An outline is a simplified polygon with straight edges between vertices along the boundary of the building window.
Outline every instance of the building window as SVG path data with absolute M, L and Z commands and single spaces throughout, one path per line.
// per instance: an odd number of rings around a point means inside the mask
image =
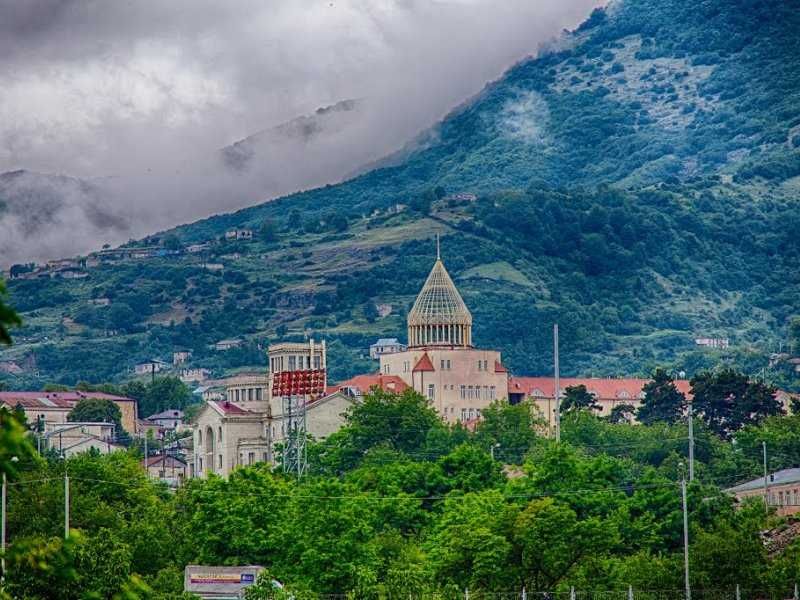
M 451 370 L 451 361 L 448 359 L 446 362 L 446 367 L 448 371 Z
M 482 370 L 482 361 L 479 360 L 478 363 L 478 369 L 479 371 Z
M 317 356 L 314 356 L 314 369 L 320 370 L 321 366 L 321 358 L 319 355 L 315 355 Z
M 255 460 L 255 452 L 248 452 L 248 465 L 250 465 L 254 464 Z
M 390 372 L 390 366 L 389 364 L 385 364 L 384 367 L 384 374 L 387 374 L 387 376 Z
M 491 386 L 489 389 L 489 394 L 490 394 L 489 398 L 492 400 L 496 399 L 496 390 L 495 386 Z
M 261 401 L 262 399 L 262 388 L 256 388 L 256 401 Z
M 202 447 L 202 431 L 200 430 L 198 430 L 198 449 L 201 445 Z
M 218 469 L 221 470 L 222 468 L 223 462 L 223 458 L 221 454 L 219 455 L 218 456 Z
M 218 429 L 218 441 L 221 445 L 222 441 L 222 429 L 221 425 Z
M 461 419 L 460 419 L 462 422 L 467 420 L 467 409 L 463 408 L 461 410 Z
M 198 460 L 198 468 L 199 472 L 202 472 L 203 470 L 203 460 L 204 459 L 200 458 Z
M 292 371 L 296 370 L 296 357 L 293 355 L 288 357 L 288 371 Z
M 464 400 L 465 398 L 466 400 L 466 386 L 464 385 L 460 385 L 460 399 Z
M 441 370 L 445 370 L 445 361 L 443 358 L 440 362 L 440 368 Z
M 429 400 L 434 400 L 435 396 L 435 388 L 434 384 L 429 384 L 428 387 L 427 392 L 427 396 Z

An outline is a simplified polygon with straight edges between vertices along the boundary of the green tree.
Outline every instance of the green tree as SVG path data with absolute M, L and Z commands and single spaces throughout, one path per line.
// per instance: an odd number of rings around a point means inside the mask
M 796 355 L 800 355 L 800 316 L 796 316 L 791 319 L 789 326 L 789 339 L 792 352 Z
M 573 509 L 550 498 L 531 501 L 517 518 L 514 525 L 514 542 L 519 548 L 522 557 L 521 566 L 525 584 L 528 589 L 541 590 L 555 589 L 584 558 L 593 559 L 618 542 L 614 526 L 596 517 L 580 519 Z
M 278 241 L 278 228 L 276 224 L 272 219 L 267 218 L 263 220 L 259 229 L 259 238 L 265 243 L 272 243 Z
M 726 438 L 744 426 L 761 422 L 766 417 L 783 413 L 782 406 L 776 398 L 776 388 L 757 381 L 750 381 L 748 377 L 731 369 L 725 369 L 717 373 L 704 372 L 697 375 L 690 381 L 693 398 L 694 411 L 701 416 L 708 427 L 719 436 Z
M 683 419 L 686 408 L 686 398 L 677 388 L 674 383 L 674 379 L 662 368 L 655 371 L 651 380 L 643 388 L 644 398 L 636 414 L 639 422 L 648 425 L 658 422 L 675 423 Z
M 9 331 L 10 327 L 21 325 L 21 321 L 17 314 L 8 306 L 4 302 L 6 291 L 4 282 L 0 279 L 0 344 L 11 345 L 11 339 Z
M 143 399 L 139 402 L 139 413 L 144 416 L 149 416 L 158 412 L 169 409 L 182 409 L 192 401 L 191 392 L 187 386 L 179 378 L 166 376 L 168 377 L 159 377 L 155 379 L 147 385 L 147 389 Z
M 562 414 L 564 413 L 588 410 L 600 411 L 602 407 L 598 404 L 594 395 L 588 391 L 585 385 L 581 384 L 576 386 L 567 386 L 564 390 L 563 396 L 561 400 L 560 406 Z
M 536 428 L 542 426 L 543 422 L 533 416 L 534 406 L 528 401 L 514 405 L 510 405 L 505 401 L 496 401 L 481 411 L 481 419 L 476 428 L 475 439 L 479 446 L 485 449 L 495 447 L 495 457 L 506 463 L 520 464 L 527 452 L 537 440 Z
M 71 411 L 67 414 L 67 420 L 71 422 L 99 422 L 114 423 L 116 432 L 119 436 L 125 432 L 121 422 L 121 409 L 112 401 L 107 399 L 93 398 L 84 398 L 79 401 Z
M 441 419 L 425 397 L 409 389 L 400 394 L 388 393 L 375 388 L 359 402 L 352 405 L 345 414 L 345 426 L 322 442 L 311 447 L 309 454 L 313 466 L 331 472 L 341 472 L 352 469 L 359 464 L 370 450 L 377 448 L 385 448 L 412 455 L 421 451 L 431 430 L 444 428 Z
M 635 406 L 631 404 L 625 403 L 623 404 L 615 405 L 611 410 L 608 416 L 608 421 L 613 424 L 622 424 L 631 422 L 637 411 Z

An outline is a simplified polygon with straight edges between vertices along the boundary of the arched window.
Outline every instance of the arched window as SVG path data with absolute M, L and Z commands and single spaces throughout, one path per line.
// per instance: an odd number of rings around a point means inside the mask
M 222 428 L 221 425 L 218 429 L 218 443 L 222 444 Z
M 199 448 L 202 444 L 202 430 L 198 430 L 198 439 L 197 444 Z

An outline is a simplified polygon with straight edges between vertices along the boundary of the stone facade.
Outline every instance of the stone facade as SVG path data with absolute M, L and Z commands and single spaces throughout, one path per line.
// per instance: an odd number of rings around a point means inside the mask
M 472 316 L 438 255 L 435 263 L 408 316 L 408 350 L 380 356 L 380 373 L 384 376 L 396 375 L 416 391 L 428 398 L 434 408 L 449 422 L 465 422 L 479 418 L 481 410 L 496 400 L 508 399 L 508 373 L 502 365 L 500 352 L 475 348 L 472 344 Z
M 508 398 L 508 374 L 501 364 L 501 356 L 499 351 L 470 348 L 424 347 L 410 349 L 404 352 L 381 356 L 381 375 L 398 375 L 405 383 L 430 400 L 433 406 L 448 422 L 467 421 L 477 418 L 481 410 L 496 400 Z

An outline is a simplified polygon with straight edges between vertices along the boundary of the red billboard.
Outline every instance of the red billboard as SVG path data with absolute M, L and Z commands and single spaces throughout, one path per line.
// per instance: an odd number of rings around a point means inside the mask
M 326 379 L 326 373 L 324 369 L 317 370 L 305 370 L 285 371 L 273 374 L 272 389 L 272 397 L 298 396 L 308 396 L 317 397 L 323 395 L 325 391 Z

